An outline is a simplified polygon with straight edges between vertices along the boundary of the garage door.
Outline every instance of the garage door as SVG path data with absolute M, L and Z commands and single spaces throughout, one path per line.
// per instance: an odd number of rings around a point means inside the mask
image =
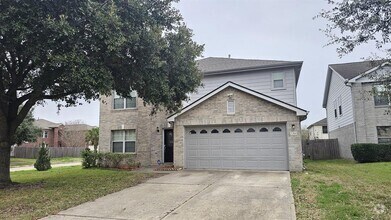
M 186 168 L 191 169 L 245 169 L 268 170 L 288 170 L 288 162 L 286 136 L 286 126 L 281 124 L 269 125 L 238 126 L 232 125 L 228 126 L 206 127 L 189 127 L 185 129 L 185 158 Z

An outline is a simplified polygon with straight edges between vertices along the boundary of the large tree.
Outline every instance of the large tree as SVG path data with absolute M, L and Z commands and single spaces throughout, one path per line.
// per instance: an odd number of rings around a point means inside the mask
M 44 0 L 1 0 L 0 5 L 0 184 L 11 184 L 9 169 L 10 163 L 10 146 L 15 143 L 15 132 L 33 106 L 47 99 L 64 102 L 68 105 L 75 105 L 80 98 L 86 100 L 97 99 L 101 95 L 109 95 L 113 89 L 126 98 L 132 90 L 136 90 L 139 97 L 156 109 L 163 107 L 169 111 L 174 111 L 180 108 L 182 100 L 187 98 L 186 94 L 194 91 L 199 86 L 201 79 L 195 59 L 200 56 L 203 48 L 192 40 L 192 32 L 186 27 L 180 14 L 172 5 L 175 0 L 70 0 L 66 1 Z
M 367 59 L 372 61 L 369 63 L 374 67 L 381 67 L 374 73 L 367 76 L 382 85 L 383 89 L 380 90 L 375 87 L 369 93 L 369 95 L 377 94 L 391 100 L 391 75 L 390 68 L 385 68 L 382 64 L 391 62 L 391 0 L 339 0 L 327 0 L 332 7 L 328 10 L 323 10 L 317 17 L 325 18 L 328 22 L 327 27 L 323 30 L 329 39 L 328 45 L 338 45 L 337 52 L 340 57 L 352 52 L 358 47 L 363 44 L 372 44 L 376 49 L 369 53 Z
M 391 54 L 391 4 L 391 0 L 328 0 L 328 2 L 331 6 L 331 9 L 327 10 L 322 10 L 317 17 L 325 18 L 328 22 L 327 27 L 323 30 L 330 40 L 328 44 L 338 45 L 337 51 L 340 56 L 353 52 L 355 48 L 363 44 L 372 43 L 377 49 L 386 54 L 386 58 L 390 58 Z

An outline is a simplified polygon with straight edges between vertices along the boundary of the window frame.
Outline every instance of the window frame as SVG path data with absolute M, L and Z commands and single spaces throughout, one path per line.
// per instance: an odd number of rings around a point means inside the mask
M 119 96 L 114 90 L 113 95 L 113 99 L 112 109 L 114 110 L 118 110 L 133 109 L 137 109 L 137 93 L 136 91 L 132 91 L 130 95 L 133 97 L 131 98 L 126 98 Z M 123 101 L 123 107 L 119 108 L 116 108 L 115 104 L 115 100 L 117 99 L 122 99 Z M 130 99 L 135 99 L 135 103 L 134 107 L 128 107 L 127 105 L 127 101 Z
M 227 114 L 230 115 L 234 115 L 236 110 L 235 105 L 235 100 L 231 99 L 229 100 L 227 100 Z M 230 113 L 230 107 L 232 107 L 232 111 Z M 231 106 L 229 105 L 231 102 L 233 106 Z
M 48 138 L 48 133 L 50 133 L 46 130 L 44 130 L 42 136 L 42 138 Z
M 136 154 L 137 150 L 137 136 L 136 129 L 126 129 L 124 130 L 112 130 L 111 133 L 111 152 L 114 153 L 121 153 L 121 152 L 114 152 L 114 143 L 120 143 L 122 142 L 122 150 L 122 154 Z M 134 152 L 125 152 L 127 142 L 134 142 Z M 114 132 L 117 132 L 120 131 L 122 132 L 122 141 L 115 141 L 114 140 Z M 126 140 L 126 131 L 134 131 L 134 140 Z
M 389 136 L 380 136 L 379 133 L 379 128 L 382 127 L 387 127 L 391 130 L 391 126 L 376 126 L 376 131 L 378 144 L 386 143 L 390 144 L 388 143 L 391 143 L 391 137 L 391 132 L 390 132 Z M 386 139 L 390 140 L 390 141 L 386 142 L 379 142 L 380 139 Z
M 286 74 L 283 72 L 274 72 L 276 73 L 272 73 L 271 80 L 271 86 L 272 90 L 282 90 L 286 89 Z M 277 80 L 282 80 L 282 87 L 275 87 L 275 83 L 273 83 Z M 281 77 L 278 77 L 278 75 L 281 75 Z
M 327 134 L 328 133 L 328 129 L 327 126 L 322 126 L 322 134 Z
M 374 102 L 374 106 L 377 107 L 387 107 L 391 106 L 391 97 L 389 95 L 385 96 L 377 95 L 375 92 L 373 95 Z M 381 98 L 386 99 L 388 100 L 388 104 L 377 104 L 376 101 L 376 97 L 377 97 Z M 382 91 L 384 89 L 380 87 L 383 87 L 383 85 L 375 85 L 372 87 L 376 90 L 378 90 L 378 88 L 381 88 Z

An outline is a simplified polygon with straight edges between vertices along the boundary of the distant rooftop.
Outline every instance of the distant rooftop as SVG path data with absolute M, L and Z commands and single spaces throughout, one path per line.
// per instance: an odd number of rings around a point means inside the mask
M 314 126 L 327 126 L 327 118 L 325 118 L 321 120 L 314 123 L 307 127 L 307 129 L 309 129 Z
M 58 123 L 55 123 L 44 119 L 38 119 L 34 121 L 34 125 L 42 129 L 46 129 L 58 127 L 62 124 Z
M 290 65 L 288 66 L 297 65 L 302 65 L 302 61 L 291 61 L 269 60 L 247 59 L 226 58 L 216 57 L 210 57 L 198 60 L 199 69 L 204 73 L 209 73 L 222 72 L 232 70 L 240 70 L 251 69 L 271 67 L 277 66 L 281 66 Z
M 64 125 L 64 126 L 67 130 L 76 131 L 81 131 L 92 130 L 90 129 L 95 128 L 95 126 L 91 126 L 86 124 L 72 124 L 68 125 Z

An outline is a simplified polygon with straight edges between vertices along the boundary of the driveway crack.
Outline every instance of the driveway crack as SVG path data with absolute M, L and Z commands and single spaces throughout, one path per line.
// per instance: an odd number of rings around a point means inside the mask
M 204 191 L 208 188 L 213 185 L 218 181 L 227 175 L 229 174 L 227 173 L 225 173 L 225 174 L 218 178 L 216 178 L 216 180 L 212 182 L 205 187 L 201 190 L 193 195 L 177 206 L 168 212 L 162 217 L 160 218 L 161 220 L 166 218 L 169 215 L 184 205 L 198 195 Z

